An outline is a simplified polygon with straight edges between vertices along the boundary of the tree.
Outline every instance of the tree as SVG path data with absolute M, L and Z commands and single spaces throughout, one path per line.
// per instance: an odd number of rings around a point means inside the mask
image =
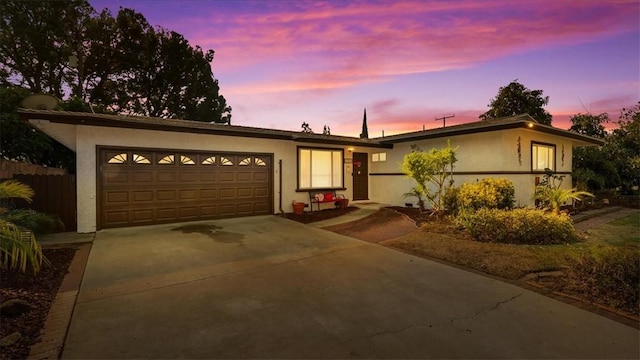
M 603 139 L 607 136 L 607 132 L 605 128 L 602 124 L 609 122 L 609 117 L 607 113 L 602 113 L 598 115 L 586 114 L 579 114 L 581 113 L 575 115 L 570 118 L 572 125 L 569 129 L 569 131 L 573 131 L 581 134 Z
M 141 13 L 121 8 L 115 18 L 105 9 L 98 15 L 86 0 L 63 1 L 32 1 L 4 0 L 0 4 L 3 20 L 0 26 L 0 86 L 18 85 L 36 93 L 49 93 L 63 100 L 73 96 L 93 104 L 103 105 L 107 109 L 121 113 L 223 123 L 230 123 L 231 109 L 219 91 L 218 81 L 214 78 L 211 68 L 214 52 L 191 46 L 181 34 L 159 28 L 154 30 Z
M 30 229 L 18 225 L 6 217 L 7 211 L 3 204 L 0 204 L 0 267 L 7 269 L 17 269 L 22 272 L 26 272 L 28 266 L 30 266 L 34 274 L 38 272 L 43 262 L 48 263 L 42 254 L 41 246 L 37 242 L 33 233 Z M 13 180 L 7 180 L 0 183 L 0 203 L 12 198 L 19 198 L 30 202 L 34 194 L 33 190 L 29 186 Z
M 572 160 L 573 168 L 572 177 L 577 187 L 594 191 L 601 191 L 607 188 L 613 188 L 620 185 L 620 178 L 615 168 L 605 156 L 601 148 L 595 147 L 579 147 L 573 150 Z M 602 123 L 609 123 L 609 117 L 607 113 L 603 113 L 598 115 L 586 114 L 576 114 L 570 118 L 572 125 L 568 130 L 581 134 L 604 139 L 609 135 Z
M 635 106 L 628 108 L 623 108 L 618 121 L 618 128 L 613 130 L 611 135 L 607 138 L 607 142 L 603 148 L 606 155 L 615 166 L 620 176 L 623 187 L 628 190 L 635 186 L 640 186 L 640 101 Z
M 28 89 L 35 93 L 48 93 L 62 99 L 64 92 L 64 74 L 67 67 L 67 59 L 71 54 L 69 45 L 76 35 L 74 28 L 77 24 L 85 21 L 81 18 L 93 10 L 86 1 L 27 1 L 5 0 L 0 3 L 0 11 L 2 18 L 0 25 L 0 84 L 6 86 L 17 85 Z
M 409 177 L 415 180 L 416 184 L 410 193 L 404 194 L 407 196 L 417 196 L 421 205 L 424 197 L 431 204 L 433 212 L 437 214 L 443 209 L 444 196 L 448 187 L 452 186 L 453 182 L 453 168 L 454 164 L 457 160 L 455 156 L 456 148 L 452 148 L 448 141 L 447 147 L 440 149 L 433 148 L 426 152 L 422 151 L 418 146 L 412 146 L 412 152 L 404 156 L 401 166 L 401 170 Z M 436 189 L 435 192 L 430 189 L 430 185 L 434 185 Z M 421 207 L 421 211 L 425 210 Z
M 75 154 L 69 149 L 41 132 L 37 131 L 18 118 L 17 109 L 23 99 L 32 94 L 28 90 L 18 87 L 8 87 L 0 86 L 0 156 L 8 159 L 53 167 L 65 168 L 73 173 L 75 169 Z
M 548 104 L 549 100 L 548 96 L 543 98 L 543 90 L 531 90 L 519 83 L 516 79 L 506 86 L 500 88 L 497 96 L 493 98 L 488 106 L 491 109 L 478 117 L 482 120 L 519 115 L 524 113 L 528 114 L 537 121 L 542 124 L 551 125 L 552 115 L 542 107 Z

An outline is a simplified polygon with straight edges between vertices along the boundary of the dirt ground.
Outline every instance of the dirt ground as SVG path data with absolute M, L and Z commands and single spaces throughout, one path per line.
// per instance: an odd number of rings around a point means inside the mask
M 366 241 L 376 243 L 390 239 L 396 238 L 417 230 L 415 222 L 405 215 L 397 212 L 389 208 L 384 208 L 367 217 L 353 222 L 326 227 L 324 229 Z
M 0 359 L 25 359 L 28 355 L 30 347 L 35 343 L 40 334 L 53 300 L 75 254 L 76 249 L 66 248 L 57 249 L 43 249 L 43 254 L 50 262 L 49 266 L 43 265 L 41 271 L 35 276 L 30 273 L 24 274 L 14 271 L 0 270 L 0 302 L 15 299 L 26 300 L 31 306 L 31 310 L 18 316 L 13 317 L 7 316 L 2 316 L 2 325 L 0 329 L 0 339 L 18 331 L 22 337 L 13 345 L 1 348 Z

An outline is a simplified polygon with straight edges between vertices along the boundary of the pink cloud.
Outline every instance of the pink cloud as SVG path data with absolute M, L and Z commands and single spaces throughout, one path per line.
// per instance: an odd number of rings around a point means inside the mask
M 610 2 L 605 6 L 595 2 L 511 2 L 507 10 L 503 1 L 417 2 L 296 3 L 295 9 L 288 2 L 286 6 L 274 6 L 270 13 L 255 12 L 232 16 L 222 13 L 209 17 L 209 24 L 202 24 L 198 34 L 190 38 L 195 43 L 214 48 L 217 52 L 214 68 L 227 72 L 242 72 L 244 68 L 266 61 L 287 69 L 287 77 L 274 85 L 272 78 L 265 79 L 263 84 L 251 84 L 249 91 L 265 92 L 347 88 L 365 83 L 387 81 L 396 76 L 469 67 L 480 62 L 545 46 L 559 46 L 568 42 L 586 41 L 636 29 L 638 4 L 631 1 Z M 273 69 L 264 68 L 267 73 Z

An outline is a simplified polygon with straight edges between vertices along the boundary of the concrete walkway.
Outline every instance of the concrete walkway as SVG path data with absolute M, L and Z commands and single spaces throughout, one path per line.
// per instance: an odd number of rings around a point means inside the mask
M 613 208 L 608 208 L 588 211 L 578 214 L 574 217 L 574 221 L 576 230 L 584 232 L 590 229 L 595 228 L 606 223 L 640 212 L 640 210 L 636 209 L 619 207 L 611 207 Z
M 63 352 L 63 358 L 453 358 L 637 358 L 640 354 L 640 335 L 638 330 L 512 285 L 400 252 L 273 216 L 266 216 L 184 224 L 105 230 L 96 234 Z

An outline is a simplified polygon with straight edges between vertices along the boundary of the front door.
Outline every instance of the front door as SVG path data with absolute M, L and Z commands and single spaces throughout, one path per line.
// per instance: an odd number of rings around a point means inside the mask
M 353 200 L 368 200 L 368 153 L 353 153 Z

